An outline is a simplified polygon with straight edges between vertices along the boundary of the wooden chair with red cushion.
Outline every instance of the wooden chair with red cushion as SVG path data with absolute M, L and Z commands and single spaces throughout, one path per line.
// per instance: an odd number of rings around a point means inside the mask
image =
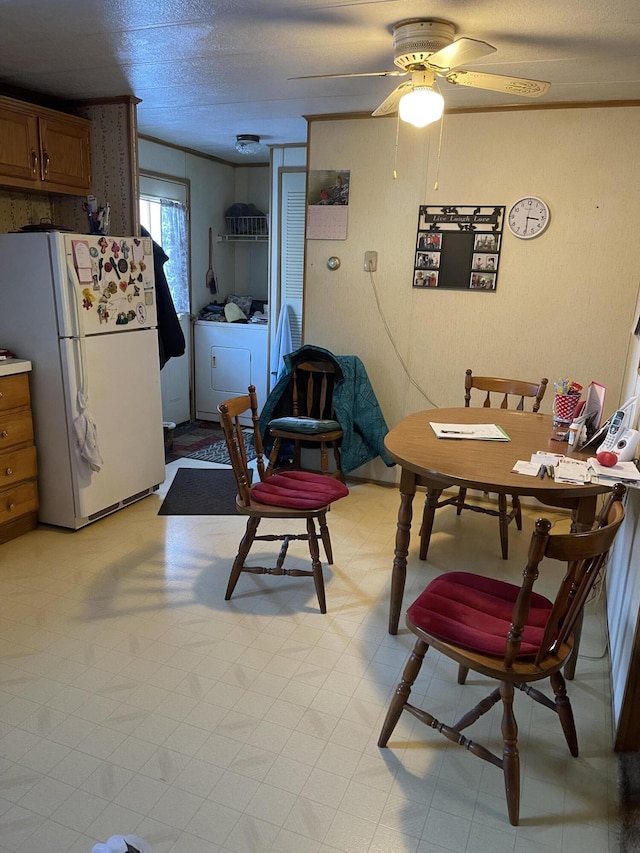
M 520 586 L 492 578 L 465 572 L 446 572 L 431 582 L 406 612 L 406 625 L 418 638 L 390 705 L 378 742 L 379 747 L 386 747 L 403 710 L 476 756 L 500 768 L 503 772 L 509 819 L 514 826 L 519 822 L 520 786 L 518 731 L 513 706 L 515 687 L 557 714 L 571 755 L 578 756 L 577 736 L 565 680 L 561 671 L 572 651 L 575 627 L 624 517 L 622 501 L 625 487 L 618 483 L 611 492 L 594 530 L 582 533 L 551 534 L 551 523 L 543 517 L 536 522 Z M 409 703 L 411 689 L 418 676 L 425 654 L 430 646 L 458 664 L 458 684 L 464 684 L 470 669 L 500 683 L 490 695 L 450 726 L 441 722 L 428 712 Z M 502 705 L 502 756 L 498 755 L 461 733 L 500 701 Z M 546 560 L 560 561 L 568 566 L 553 601 L 532 589 L 538 576 L 553 568 Z M 550 698 L 532 684 L 549 678 L 554 698 Z
M 544 377 L 539 383 L 493 377 L 473 376 L 471 369 L 467 369 L 465 377 L 465 408 L 470 407 L 472 399 L 472 388 L 482 392 L 482 407 L 489 408 L 499 402 L 499 408 L 505 409 L 510 408 L 522 411 L 525 407 L 525 399 L 529 398 L 533 401 L 531 411 L 538 411 L 546 390 L 548 379 Z M 467 490 L 461 487 L 455 495 L 441 500 L 431 510 L 431 514 L 438 508 L 451 505 L 456 507 L 457 515 L 460 515 L 463 509 L 487 514 L 498 517 L 502 557 L 508 559 L 508 524 L 515 519 L 518 531 L 522 529 L 521 507 L 519 497 L 515 495 L 511 496 L 511 509 L 507 509 L 507 495 L 498 494 L 498 509 L 475 504 L 466 503 Z M 425 503 L 421 533 L 420 552 L 420 559 L 426 560 L 433 518 L 427 518 L 427 503 Z
M 225 596 L 229 600 L 242 573 L 305 576 L 313 576 L 321 613 L 326 613 L 325 589 L 319 549 L 317 521 L 328 564 L 333 564 L 332 548 L 326 517 L 332 503 L 348 495 L 349 490 L 343 483 L 331 477 L 304 471 L 285 471 L 267 476 L 259 427 L 258 404 L 254 386 L 249 386 L 248 394 L 227 400 L 217 407 L 238 489 L 236 508 L 240 514 L 248 516 L 246 529 L 233 564 Z M 275 568 L 246 566 L 245 562 L 254 541 L 282 541 Z M 306 521 L 306 534 L 287 533 L 258 536 L 257 531 L 260 521 L 265 518 Z M 293 540 L 308 540 L 312 566 L 310 570 L 284 568 L 284 563 L 289 543 Z M 248 466 L 244 432 L 239 417 L 249 413 L 253 424 L 252 436 L 257 460 L 258 482 L 252 485 L 252 473 Z

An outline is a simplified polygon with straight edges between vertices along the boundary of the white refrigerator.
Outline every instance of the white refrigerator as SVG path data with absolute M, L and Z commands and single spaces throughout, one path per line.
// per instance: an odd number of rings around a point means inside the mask
M 33 363 L 30 381 L 38 466 L 39 522 L 77 529 L 152 493 L 165 478 L 163 433 L 152 242 L 147 238 L 119 237 L 46 232 L 0 234 L 0 346 Z

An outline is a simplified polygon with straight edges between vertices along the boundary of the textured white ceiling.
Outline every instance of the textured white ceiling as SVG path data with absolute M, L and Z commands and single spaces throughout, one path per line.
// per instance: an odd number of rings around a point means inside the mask
M 439 17 L 455 23 L 457 37 L 464 36 L 490 42 L 498 51 L 469 66 L 475 70 L 546 80 L 553 85 L 544 99 L 532 100 L 444 83 L 440 84 L 448 108 L 524 103 L 529 104 L 640 99 L 640 2 L 636 0 L 540 0 L 536 3 L 511 0 L 309 0 L 0 0 L 0 92 L 5 85 L 67 99 L 92 99 L 130 95 L 137 96 L 139 133 L 235 162 L 252 162 L 234 151 L 236 134 L 258 134 L 266 145 L 306 142 L 306 115 L 372 112 L 400 81 L 381 78 L 291 80 L 300 75 L 393 70 L 392 29 L 394 22 L 415 17 Z M 268 161 L 267 149 L 257 160 Z

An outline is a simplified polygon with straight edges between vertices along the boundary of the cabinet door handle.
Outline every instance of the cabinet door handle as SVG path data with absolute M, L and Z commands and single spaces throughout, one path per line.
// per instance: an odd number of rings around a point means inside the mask
M 38 153 L 33 149 L 31 150 L 32 168 L 32 174 L 35 175 L 37 174 L 38 160 Z
M 43 173 L 45 177 L 48 176 L 49 170 L 50 159 L 48 154 L 46 150 L 43 153 Z
M 9 467 L 7 467 L 5 471 L 6 476 L 10 476 L 13 474 L 13 470 Z

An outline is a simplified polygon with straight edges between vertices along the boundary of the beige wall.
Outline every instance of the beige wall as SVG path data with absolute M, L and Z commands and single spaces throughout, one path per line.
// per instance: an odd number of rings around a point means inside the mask
M 622 391 L 640 278 L 640 163 L 636 142 L 640 128 L 640 107 L 525 111 L 445 116 L 439 170 L 437 165 L 438 127 L 421 131 L 402 124 L 398 141 L 397 180 L 393 178 L 396 123 L 393 119 L 312 120 L 309 131 L 309 168 L 351 170 L 347 237 L 346 241 L 307 240 L 304 340 L 337 352 L 358 354 L 365 364 L 390 427 L 412 410 L 463 404 L 463 371 L 535 379 L 567 376 L 585 385 L 594 379 L 608 386 L 606 414 L 615 408 Z M 419 204 L 510 205 L 523 195 L 539 195 L 550 205 L 551 223 L 545 234 L 531 241 L 517 240 L 505 228 L 496 293 L 411 288 Z M 374 276 L 381 312 L 377 308 L 370 276 L 362 270 L 365 250 L 378 251 L 378 270 Z M 325 261 L 333 254 L 341 258 L 339 271 L 329 272 Z M 553 394 L 548 394 L 542 409 L 549 412 Z

